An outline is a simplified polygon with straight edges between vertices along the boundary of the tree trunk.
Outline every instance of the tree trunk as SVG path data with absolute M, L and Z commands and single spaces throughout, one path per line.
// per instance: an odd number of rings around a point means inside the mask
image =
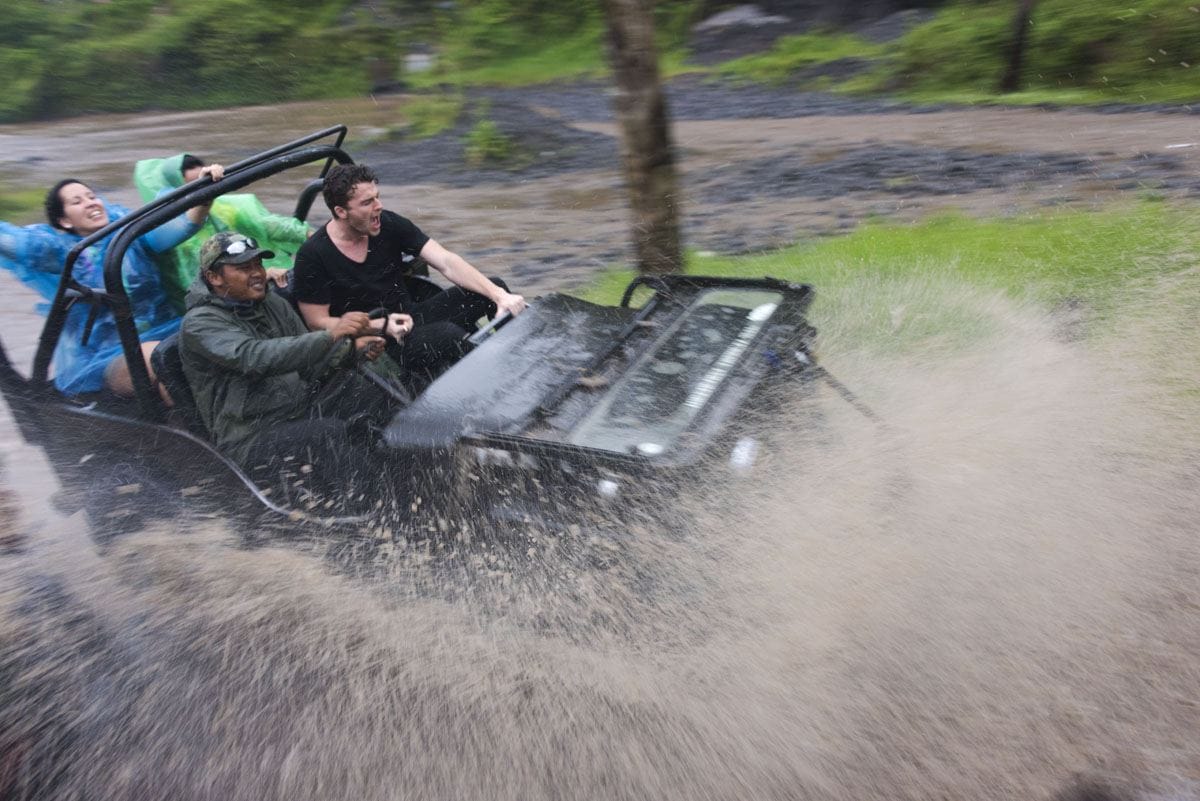
M 603 4 L 608 26 L 610 58 L 617 86 L 615 109 L 620 126 L 622 163 L 633 215 L 633 235 L 639 270 L 644 273 L 676 272 L 682 270 L 682 262 L 677 203 L 677 185 L 667 108 L 659 77 L 652 8 L 654 0 L 604 0 Z
M 1015 92 L 1020 88 L 1021 80 L 1021 71 L 1031 15 L 1036 0 L 1019 0 L 1018 8 L 1014 23 L 1013 36 L 1009 50 L 1006 70 L 1000 82 L 999 91 L 1003 93 Z

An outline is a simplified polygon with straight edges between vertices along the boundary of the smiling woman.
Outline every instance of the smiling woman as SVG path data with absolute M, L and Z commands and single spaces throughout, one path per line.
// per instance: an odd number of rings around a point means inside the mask
M 93 191 L 86 185 L 73 178 L 66 178 L 54 186 L 47 194 L 46 203 L 47 218 L 54 227 L 74 233 L 82 237 L 98 231 L 110 221 L 103 203 Z
M 54 299 L 68 253 L 80 242 L 128 213 L 128 209 L 105 202 L 91 187 L 74 177 L 59 180 L 47 193 L 44 204 L 47 223 L 20 227 L 0 222 L 0 265 L 14 272 L 17 277 L 48 300 Z M 54 384 L 67 394 L 95 392 L 105 388 L 125 397 L 134 392 L 111 310 L 92 316 L 85 304 L 78 304 L 71 310 L 54 354 Z M 208 205 L 196 207 L 138 239 L 125 254 L 122 267 L 123 283 L 141 336 L 143 352 L 147 359 L 157 342 L 179 328 L 179 319 L 168 299 L 153 257 L 190 237 L 208 216 Z M 81 251 L 71 277 L 82 286 L 102 290 L 104 257 L 113 238 L 109 235 Z M 204 173 L 218 180 L 224 172 L 220 165 L 210 165 Z

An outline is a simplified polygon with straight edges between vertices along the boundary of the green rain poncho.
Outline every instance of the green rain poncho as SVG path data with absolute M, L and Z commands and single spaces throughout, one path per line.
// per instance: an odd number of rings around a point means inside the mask
M 171 251 L 158 255 L 164 286 L 172 304 L 182 315 L 187 290 L 198 275 L 199 251 L 203 243 L 218 231 L 235 230 L 257 240 L 260 246 L 276 253 L 275 257 L 263 263 L 268 267 L 291 268 L 295 252 L 304 241 L 308 231 L 307 223 L 294 218 L 273 214 L 252 194 L 226 194 L 214 201 L 207 221 L 197 233 Z M 181 166 L 185 153 L 171 157 L 138 161 L 134 171 L 134 182 L 143 201 L 148 202 L 166 189 L 179 187 L 184 183 Z

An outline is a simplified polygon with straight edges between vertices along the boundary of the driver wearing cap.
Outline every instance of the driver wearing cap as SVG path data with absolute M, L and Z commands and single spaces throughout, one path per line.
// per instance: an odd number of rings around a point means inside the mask
M 183 367 L 202 420 L 219 447 L 246 467 L 292 455 L 310 462 L 356 450 L 346 420 L 365 417 L 381 425 L 390 413 L 390 399 L 352 368 L 359 359 L 375 360 L 383 352 L 384 341 L 372 332 L 367 312 L 345 313 L 331 330 L 310 331 L 290 303 L 270 291 L 263 259 L 274 255 L 241 233 L 226 231 L 209 238 L 200 250 L 200 275 L 189 290 L 179 345 Z

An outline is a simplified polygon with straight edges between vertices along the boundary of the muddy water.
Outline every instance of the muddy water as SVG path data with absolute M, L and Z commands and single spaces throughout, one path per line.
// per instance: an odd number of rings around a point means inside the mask
M 212 111 L 98 115 L 69 120 L 0 126 L 0 177 L 11 186 L 49 186 L 66 174 L 82 178 L 123 203 L 137 200 L 131 181 L 132 164 L 141 159 L 190 152 L 224 164 L 319 130 L 344 122 L 362 140 L 398 122 L 399 97 L 374 99 L 293 103 L 283 107 L 265 106 Z M 295 192 L 290 182 L 266 188 L 263 193 L 267 199 L 294 200 Z M 306 179 L 293 178 L 296 188 Z
M 41 797 L 223 799 L 308 798 L 819 798 L 824 799 L 1047 798 L 1080 773 L 1159 798 L 1200 797 L 1200 666 L 1197 478 L 1200 430 L 1190 392 L 1197 359 L 1165 347 L 1195 311 L 1196 277 L 1183 283 L 1154 290 L 1121 315 L 1122 336 L 1077 337 L 1077 327 L 1037 309 L 941 281 L 880 284 L 868 278 L 829 297 L 838 319 L 823 319 L 825 363 L 880 414 L 876 427 L 827 390 L 800 404 L 752 479 L 722 478 L 668 530 L 640 529 L 612 544 L 519 530 L 515 549 L 476 544 L 466 559 L 478 569 L 443 576 L 438 548 L 402 543 L 375 554 L 374 579 L 333 570 L 317 544 L 235 548 L 232 534 L 215 522 L 138 531 L 98 543 L 81 515 L 30 526 L 25 545 L 0 557 L 1 736 L 20 783 L 41 783 Z M 920 336 L 937 317 L 973 320 L 952 338 Z

